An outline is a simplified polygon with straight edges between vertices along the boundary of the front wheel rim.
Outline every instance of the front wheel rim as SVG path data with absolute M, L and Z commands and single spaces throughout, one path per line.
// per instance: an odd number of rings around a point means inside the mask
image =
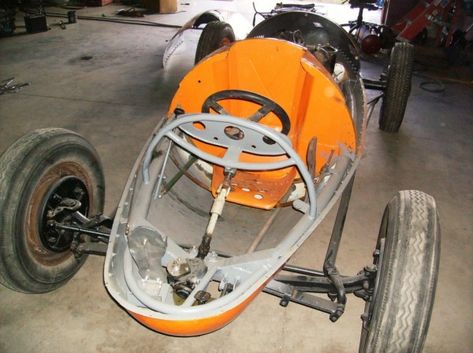
M 72 234 L 66 235 L 66 241 L 63 240 L 61 246 L 54 246 L 54 241 L 47 238 L 55 233 L 48 234 L 47 220 L 48 202 L 56 190 L 62 186 L 66 187 L 73 184 L 80 187 L 85 193 L 81 201 L 81 207 L 77 210 L 87 216 L 90 211 L 94 201 L 94 195 L 91 193 L 93 182 L 88 174 L 78 163 L 74 162 L 65 161 L 57 164 L 48 169 L 34 187 L 29 200 L 25 216 L 24 231 L 26 235 L 25 243 L 26 249 L 30 254 L 34 261 L 43 266 L 53 267 L 65 262 L 69 258 L 74 255 L 70 250 L 70 238 L 72 238 Z M 55 221 L 61 221 L 60 218 Z M 74 198 L 73 194 L 69 194 Z

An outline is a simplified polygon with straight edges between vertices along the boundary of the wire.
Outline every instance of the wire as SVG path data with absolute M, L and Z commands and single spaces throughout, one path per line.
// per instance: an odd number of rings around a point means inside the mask
M 413 70 L 413 76 L 424 79 L 418 86 L 423 90 L 432 93 L 443 93 L 446 89 L 444 84 L 441 79 L 440 79 L 423 74 L 421 72 L 427 72 L 427 65 L 422 63 L 416 62 L 416 65 L 420 68 Z
M 78 15 L 76 19 L 83 20 L 89 20 L 96 21 L 111 22 L 123 24 L 138 25 L 158 27 L 171 28 L 180 28 L 183 26 L 178 25 L 159 23 L 150 21 L 142 20 L 125 19 L 112 17 L 87 16 L 82 15 Z M 67 18 L 67 14 L 52 12 L 45 12 L 45 15 L 49 17 L 63 18 Z
M 423 79 L 425 79 L 419 85 L 420 88 L 425 91 L 432 93 L 443 93 L 445 90 L 445 86 L 441 80 L 421 73 L 427 71 L 425 68 L 427 66 L 424 65 L 419 63 L 415 63 L 419 66 L 419 65 L 424 67 L 424 68 L 420 68 L 413 71 L 413 76 Z
M 424 78 L 428 78 L 429 80 L 424 81 L 419 84 L 419 87 L 424 90 L 431 93 L 443 93 L 445 90 L 445 85 L 438 79 L 432 78 L 422 75 L 414 75 Z

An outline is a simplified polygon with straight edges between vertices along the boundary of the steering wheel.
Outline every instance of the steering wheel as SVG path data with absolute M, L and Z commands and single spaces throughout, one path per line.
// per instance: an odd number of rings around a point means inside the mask
M 210 95 L 204 102 L 202 108 L 202 113 L 209 113 L 211 108 L 219 114 L 230 115 L 225 110 L 218 102 L 222 100 L 233 99 L 251 102 L 261 106 L 255 113 L 247 119 L 251 121 L 258 122 L 271 112 L 279 119 L 282 125 L 281 133 L 287 135 L 290 129 L 291 125 L 289 117 L 282 107 L 278 104 L 270 99 L 261 95 L 252 92 L 241 90 L 223 90 Z

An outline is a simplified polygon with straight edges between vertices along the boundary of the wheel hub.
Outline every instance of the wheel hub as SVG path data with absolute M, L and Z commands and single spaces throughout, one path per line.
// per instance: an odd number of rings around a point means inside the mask
M 39 235 L 42 245 L 47 249 L 54 252 L 62 252 L 70 249 L 74 236 L 72 231 L 57 229 L 52 225 L 55 223 L 72 224 L 72 213 L 77 211 L 84 215 L 88 215 L 89 201 L 89 197 L 87 189 L 84 183 L 79 179 L 73 176 L 68 176 L 60 179 L 52 186 L 45 196 L 43 201 L 39 218 Z

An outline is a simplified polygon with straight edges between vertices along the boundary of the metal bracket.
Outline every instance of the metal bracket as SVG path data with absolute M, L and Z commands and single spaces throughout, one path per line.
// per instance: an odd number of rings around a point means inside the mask
M 105 256 L 107 250 L 108 244 L 104 243 L 93 242 L 87 241 L 89 242 L 80 243 L 74 250 L 74 252 L 80 255 L 83 254 L 90 254 L 102 256 Z
M 337 304 L 329 300 L 322 298 L 316 296 L 296 289 L 292 286 L 273 280 L 263 289 L 264 292 L 281 298 L 280 305 L 285 307 L 291 302 L 306 306 L 332 315 L 336 313 L 337 308 Z

